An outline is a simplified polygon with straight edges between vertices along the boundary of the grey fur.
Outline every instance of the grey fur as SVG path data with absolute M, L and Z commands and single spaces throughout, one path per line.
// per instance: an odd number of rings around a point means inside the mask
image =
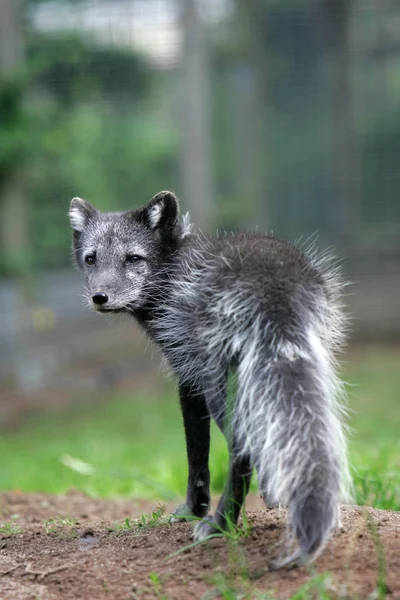
M 208 409 L 231 441 L 232 461 L 249 459 L 257 472 L 260 492 L 267 501 L 280 503 L 288 508 L 290 542 L 297 541 L 297 550 L 276 562 L 275 566 L 311 560 L 320 552 L 337 522 L 339 498 L 347 498 L 350 483 L 343 423 L 342 388 L 336 374 L 335 353 L 343 344 L 345 324 L 341 303 L 342 282 L 328 257 L 307 256 L 287 242 L 261 234 L 241 233 L 209 238 L 192 229 L 187 215 L 179 222 L 176 197 L 170 192 L 161 192 L 143 209 L 126 213 L 101 214 L 86 203 L 74 200 L 71 207 L 71 222 L 74 229 L 74 248 L 77 262 L 85 271 L 90 294 L 100 291 L 108 293 L 109 301 L 97 311 L 129 311 L 143 326 L 151 338 L 160 345 L 169 364 L 181 383 L 204 395 Z M 227 374 L 231 369 L 237 372 L 237 397 L 228 421 L 225 395 Z M 209 521 L 195 528 L 195 535 L 199 540 L 210 533 Z M 84 257 L 96 252 L 95 266 L 85 266 Z M 141 257 L 137 264 L 127 265 L 125 257 L 133 254 Z

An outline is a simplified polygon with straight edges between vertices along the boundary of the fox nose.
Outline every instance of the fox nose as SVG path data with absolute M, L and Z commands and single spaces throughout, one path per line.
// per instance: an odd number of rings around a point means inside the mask
M 97 305 L 102 305 L 108 302 L 108 296 L 106 293 L 102 292 L 96 292 L 92 297 L 93 302 Z

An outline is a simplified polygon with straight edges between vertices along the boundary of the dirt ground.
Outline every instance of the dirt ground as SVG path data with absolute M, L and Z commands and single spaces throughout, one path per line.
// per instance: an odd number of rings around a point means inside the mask
M 169 558 L 171 554 L 191 543 L 192 523 L 165 523 L 152 527 L 138 527 L 133 524 L 130 528 L 118 529 L 115 523 L 122 524 L 126 518 L 137 518 L 155 508 L 155 504 L 144 501 L 120 502 L 94 499 L 77 492 L 71 492 L 63 496 L 52 496 L 41 494 L 4 493 L 0 495 L 0 523 L 3 527 L 0 536 L 0 600 L 66 600 L 79 599 L 92 600 L 183 599 L 218 598 L 222 586 L 234 582 L 244 593 L 257 589 L 274 593 L 276 598 L 286 599 L 313 575 L 328 571 L 332 573 L 331 592 L 347 598 L 400 598 L 400 513 L 351 506 L 342 508 L 342 530 L 333 538 L 312 570 L 304 568 L 275 571 L 268 571 L 268 563 L 277 552 L 277 543 L 285 525 L 285 511 L 277 509 L 265 511 L 259 498 L 253 495 L 248 498 L 247 509 L 251 532 L 237 541 L 214 539 Z M 379 577 L 379 563 L 381 576 L 381 595 L 374 595 Z M 9 532 L 4 527 L 4 523 L 11 523 Z M 167 505 L 166 514 L 172 507 Z

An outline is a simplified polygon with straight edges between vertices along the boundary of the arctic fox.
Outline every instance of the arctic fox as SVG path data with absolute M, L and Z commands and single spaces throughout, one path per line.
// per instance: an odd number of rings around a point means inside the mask
M 175 511 L 176 518 L 201 517 L 194 530 L 195 539 L 200 540 L 237 522 L 255 468 L 260 492 L 266 503 L 278 502 L 288 509 L 289 550 L 274 563 L 275 567 L 312 561 L 318 555 L 338 521 L 338 509 L 349 480 L 341 402 L 341 386 L 336 375 L 334 354 L 343 342 L 344 320 L 341 305 L 341 284 L 337 272 L 324 260 L 308 257 L 289 243 L 260 233 L 234 233 L 211 238 L 193 229 L 187 214 L 180 220 L 177 197 L 171 192 L 162 190 L 143 208 L 129 212 L 101 213 L 83 199 L 73 198 L 70 209 L 74 255 L 86 278 L 91 307 L 99 313 L 122 312 L 131 314 L 161 348 L 179 383 L 179 391 L 185 429 L 189 472 L 186 503 Z M 210 478 L 208 466 L 211 416 L 228 439 L 230 458 L 228 481 L 214 516 L 208 516 L 210 501 Z M 235 372 L 236 396 L 232 402 L 227 400 L 228 375 Z

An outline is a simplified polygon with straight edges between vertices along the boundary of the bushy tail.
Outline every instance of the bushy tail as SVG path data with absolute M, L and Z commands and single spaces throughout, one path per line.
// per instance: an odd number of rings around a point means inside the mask
M 277 501 L 288 508 L 289 522 L 289 532 L 297 541 L 298 547 L 294 553 L 275 563 L 276 568 L 294 562 L 299 563 L 314 559 L 321 550 L 333 527 L 337 524 L 339 499 L 348 479 L 347 469 L 346 446 L 341 415 L 342 410 L 338 398 L 339 387 L 330 354 L 316 334 L 311 330 L 297 342 L 274 338 L 274 344 L 263 343 L 261 335 L 256 334 L 243 352 L 238 371 L 238 394 L 235 418 L 235 428 L 240 441 L 240 452 L 251 456 L 257 472 L 260 491 L 265 498 Z

